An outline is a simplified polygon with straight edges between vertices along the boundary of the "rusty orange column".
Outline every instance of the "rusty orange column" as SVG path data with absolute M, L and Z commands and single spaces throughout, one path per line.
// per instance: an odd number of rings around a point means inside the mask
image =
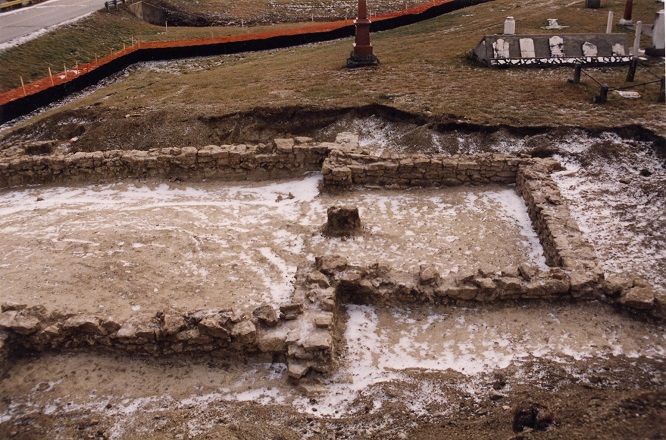
M 371 22 L 367 17 L 367 7 L 366 0 L 359 0 L 358 5 L 358 18 L 354 21 L 355 27 L 355 39 L 354 48 L 347 61 L 347 67 L 358 67 L 362 66 L 375 65 L 379 63 L 378 59 L 373 53 L 373 48 L 370 42 L 370 28 Z

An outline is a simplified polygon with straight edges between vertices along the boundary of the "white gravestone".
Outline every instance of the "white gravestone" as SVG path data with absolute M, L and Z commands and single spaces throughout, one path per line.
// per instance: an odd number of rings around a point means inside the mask
M 551 55 L 553 57 L 564 57 L 564 49 L 563 51 L 564 42 L 562 38 L 558 36 L 554 36 L 549 38 L 549 43 Z
M 494 58 L 509 58 L 509 42 L 503 39 L 499 39 L 493 43 Z
M 653 28 L 652 39 L 653 43 L 653 47 L 658 50 L 665 50 L 665 23 L 664 10 L 662 9 L 656 13 Z
M 582 47 L 583 56 L 588 57 L 595 57 L 598 55 L 598 51 L 597 46 L 589 42 L 585 42 Z
M 531 38 L 521 38 L 519 41 L 521 53 L 521 58 L 535 58 L 535 54 L 534 43 Z
M 504 27 L 504 34 L 507 35 L 514 35 L 516 26 L 514 18 L 510 16 L 505 20 Z
M 612 55 L 615 56 L 625 56 L 625 54 L 626 54 L 624 45 L 620 44 L 621 43 L 617 43 L 612 46 Z

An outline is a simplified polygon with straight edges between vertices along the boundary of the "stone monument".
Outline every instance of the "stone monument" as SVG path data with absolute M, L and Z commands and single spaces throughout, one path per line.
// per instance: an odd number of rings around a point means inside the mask
M 347 60 L 347 67 L 359 67 L 379 64 L 379 60 L 373 53 L 373 48 L 370 42 L 370 28 L 371 22 L 367 17 L 367 7 L 366 0 L 358 0 L 358 16 L 354 22 L 355 26 L 355 39 L 354 48 Z

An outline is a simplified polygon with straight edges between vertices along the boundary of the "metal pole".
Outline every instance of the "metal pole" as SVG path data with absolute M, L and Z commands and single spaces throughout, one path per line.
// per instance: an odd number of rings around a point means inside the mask
M 659 94 L 658 103 L 664 103 L 666 102 L 665 91 L 665 78 L 663 75 L 660 82 L 660 90 Z
M 629 66 L 629 70 L 626 78 L 626 82 L 633 82 L 634 80 L 636 70 L 638 62 L 638 58 L 633 58 Z
M 624 13 L 624 17 L 623 17 L 626 22 L 631 22 L 632 18 L 632 16 L 633 0 L 627 0 L 626 3 Z

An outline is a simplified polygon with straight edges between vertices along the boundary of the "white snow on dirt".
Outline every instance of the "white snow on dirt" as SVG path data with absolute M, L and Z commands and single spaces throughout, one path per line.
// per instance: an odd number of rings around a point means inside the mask
M 368 265 L 379 262 L 413 276 L 422 264 L 432 264 L 444 274 L 478 270 L 479 266 L 496 270 L 525 263 L 545 267 L 543 252 L 529 224 L 525 205 L 513 189 L 501 186 L 403 191 L 376 190 L 332 195 L 319 193 L 320 174 L 301 179 L 276 182 L 246 183 L 203 182 L 184 185 L 154 181 L 61 187 L 38 187 L 0 191 L 0 278 L 5 286 L 3 297 L 8 300 L 35 305 L 43 303 L 60 310 L 87 312 L 107 311 L 120 320 L 137 311 L 152 313 L 167 307 L 189 310 L 213 307 L 251 308 L 261 303 L 282 304 L 290 302 L 297 266 L 313 262 L 316 255 L 344 254 L 355 264 Z M 327 238 L 320 233 L 329 205 L 358 206 L 366 229 L 362 236 L 349 239 Z M 39 278 L 25 277 L 25 272 L 41 273 Z
M 606 273 L 636 275 L 643 278 L 666 295 L 666 160 L 658 155 L 648 142 L 627 141 L 613 134 L 607 133 L 598 138 L 576 136 L 557 145 L 564 153 L 556 157 L 562 162 L 566 170 L 552 174 L 573 215 L 582 230 L 593 245 Z
M 513 363 L 519 364 L 532 357 L 551 359 L 560 362 L 597 357 L 605 358 L 619 355 L 663 358 L 666 354 L 666 327 L 662 325 L 655 328 L 618 316 L 599 305 L 582 306 L 527 306 L 515 308 L 464 308 L 412 310 L 397 308 L 384 309 L 372 306 L 347 305 L 348 320 L 345 335 L 347 347 L 341 368 L 327 384 L 328 392 L 315 406 L 303 399 L 295 401 L 301 410 L 323 415 L 337 415 L 349 410 L 355 398 L 366 391 L 373 384 L 399 379 L 410 380 L 403 374 L 407 370 L 441 371 L 452 370 L 469 377 L 469 394 L 477 393 L 473 385 L 475 376 L 504 368 Z M 430 399 L 444 398 L 433 393 L 413 397 L 426 403 Z
M 338 361 L 339 370 L 320 385 L 316 396 L 307 396 L 286 381 L 286 365 L 279 363 L 261 363 L 233 364 L 224 368 L 189 365 L 183 370 L 174 363 L 176 374 L 167 376 L 163 366 L 149 367 L 140 359 L 99 361 L 98 367 L 103 375 L 105 365 L 117 375 L 121 364 L 128 372 L 113 379 L 122 382 L 149 373 L 150 381 L 143 384 L 135 379 L 132 389 L 120 389 L 112 396 L 96 389 L 82 402 L 66 396 L 40 404 L 44 391 L 32 391 L 32 398 L 7 405 L 0 415 L 0 423 L 35 412 L 69 414 L 88 411 L 113 417 L 112 439 L 126 435 L 134 417 L 141 414 L 179 408 L 201 408 L 202 423 L 206 422 L 204 409 L 232 401 L 251 402 L 261 405 L 288 405 L 317 417 L 342 417 L 369 409 L 357 403 L 359 398 L 372 397 L 373 406 L 369 411 L 375 411 L 383 405 L 382 393 L 376 394 L 373 385 L 389 382 L 403 383 L 418 388 L 404 401 L 408 410 L 416 414 L 426 414 L 430 405 L 447 403 L 447 390 L 421 381 L 415 372 L 451 371 L 459 373 L 451 384 L 473 401 L 487 398 L 488 389 L 482 377 L 511 365 L 518 367 L 534 358 L 542 358 L 565 364 L 578 360 L 619 356 L 655 358 L 666 357 L 666 326 L 642 322 L 617 314 L 612 308 L 595 303 L 582 304 L 536 304 L 504 307 L 500 306 L 406 309 L 353 305 L 347 306 L 347 322 L 344 334 L 345 346 Z M 57 376 L 48 383 L 50 393 L 58 393 L 62 381 Z M 64 381 L 72 381 L 68 368 L 59 367 Z M 76 362 L 76 358 L 66 357 L 68 362 Z M 198 432 L 194 424 L 191 433 Z

